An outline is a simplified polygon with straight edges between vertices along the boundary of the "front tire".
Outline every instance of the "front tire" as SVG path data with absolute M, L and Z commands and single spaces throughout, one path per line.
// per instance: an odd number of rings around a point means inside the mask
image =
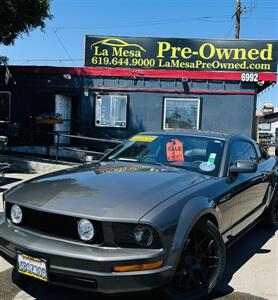
M 172 282 L 165 290 L 168 299 L 177 300 L 194 299 L 201 299 L 208 295 L 220 280 L 221 279 L 225 268 L 226 260 L 226 252 L 223 240 L 216 226 L 208 220 L 200 220 L 193 228 L 186 241 Z

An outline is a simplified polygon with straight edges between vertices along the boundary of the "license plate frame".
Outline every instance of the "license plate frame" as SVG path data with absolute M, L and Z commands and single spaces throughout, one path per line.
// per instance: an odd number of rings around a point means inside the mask
M 39 280 L 46 282 L 48 281 L 48 263 L 46 259 L 34 257 L 20 252 L 17 252 L 17 271 L 22 274 L 32 277 L 33 277 Z

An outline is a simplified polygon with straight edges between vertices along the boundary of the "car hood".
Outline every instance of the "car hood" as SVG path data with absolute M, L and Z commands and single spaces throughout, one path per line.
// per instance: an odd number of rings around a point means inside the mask
M 81 217 L 105 220 L 118 220 L 133 221 L 138 220 L 150 210 L 173 195 L 206 180 L 211 177 L 194 172 L 186 171 L 178 168 L 162 167 L 147 165 L 115 162 L 111 163 L 100 163 L 94 166 L 89 166 L 81 167 L 70 170 L 57 172 L 46 176 L 42 176 L 30 181 L 24 183 L 6 194 L 6 200 L 12 203 L 16 203 L 23 206 L 39 210 Z

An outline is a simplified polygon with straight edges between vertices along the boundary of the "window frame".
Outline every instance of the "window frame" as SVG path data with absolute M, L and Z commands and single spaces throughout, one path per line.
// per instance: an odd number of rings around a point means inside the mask
M 94 122 L 95 127 L 100 128 L 112 128 L 127 129 L 128 127 L 128 111 L 129 95 L 127 94 L 96 94 L 95 99 L 95 122 Z M 111 100 L 114 97 L 125 97 L 126 110 L 125 121 L 125 126 L 115 125 L 113 125 L 109 124 L 108 126 L 106 125 L 97 124 L 97 99 L 98 97 L 102 98 L 103 96 L 107 96 L 111 97 Z M 111 112 L 111 106 L 110 108 L 110 114 Z
M 271 131 L 272 127 L 271 125 L 273 124 L 269 123 L 262 123 L 260 124 L 259 125 L 259 131 L 267 132 Z M 269 125 L 269 128 L 265 129 L 265 127 L 264 129 L 262 125 L 266 125 L 265 124 Z
M 168 97 L 164 97 L 163 112 L 162 129 L 165 130 L 181 129 L 183 128 L 174 128 L 166 127 L 166 108 L 167 102 L 168 100 L 187 101 L 193 101 L 197 102 L 197 110 L 196 125 L 196 129 L 193 130 L 199 130 L 200 128 L 200 124 L 201 102 L 201 98 L 199 97 L 170 97 L 166 96 Z
M 0 123 L 9 123 L 11 119 L 11 93 L 10 91 L 6 91 L 0 90 L 0 94 L 8 94 L 9 96 L 9 109 L 8 120 L 1 120 L 0 118 Z

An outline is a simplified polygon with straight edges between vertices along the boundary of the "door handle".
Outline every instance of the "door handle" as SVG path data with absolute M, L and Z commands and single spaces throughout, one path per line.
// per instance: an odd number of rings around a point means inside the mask
M 232 197 L 232 193 L 230 193 L 226 194 L 221 200 L 221 203 L 225 202 L 231 199 Z

